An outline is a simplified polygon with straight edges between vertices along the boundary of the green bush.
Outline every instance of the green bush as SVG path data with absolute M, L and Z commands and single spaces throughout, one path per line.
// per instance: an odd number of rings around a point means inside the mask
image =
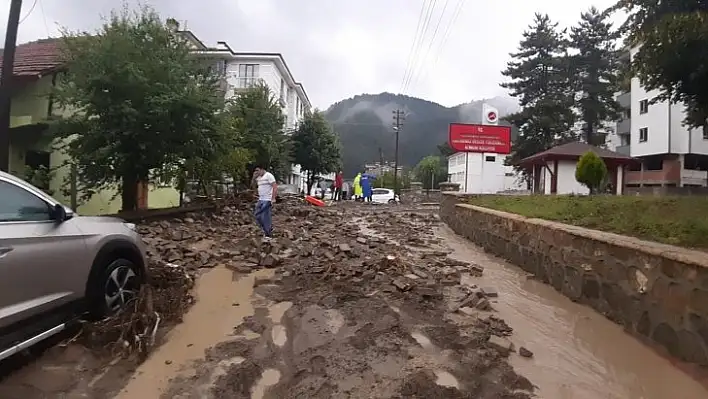
M 608 171 L 604 161 L 596 154 L 592 151 L 589 151 L 581 156 L 577 164 L 575 175 L 577 181 L 585 186 L 590 190 L 590 194 L 598 193 L 607 175 Z

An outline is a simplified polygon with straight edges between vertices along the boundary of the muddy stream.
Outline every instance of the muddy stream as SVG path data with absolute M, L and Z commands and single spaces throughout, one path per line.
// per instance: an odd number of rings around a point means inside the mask
M 450 256 L 459 260 L 472 261 L 485 267 L 484 277 L 475 278 L 477 284 L 495 287 L 499 292 L 498 303 L 493 305 L 500 315 L 514 330 L 512 341 L 518 346 L 523 345 L 534 351 L 534 358 L 530 360 L 515 356 L 510 358 L 514 369 L 539 387 L 538 397 L 552 399 L 642 399 L 693 398 L 708 398 L 708 390 L 669 361 L 624 332 L 620 327 L 589 308 L 572 302 L 547 285 L 527 278 L 524 271 L 487 254 L 448 228 L 439 228 L 438 235 L 453 252 Z

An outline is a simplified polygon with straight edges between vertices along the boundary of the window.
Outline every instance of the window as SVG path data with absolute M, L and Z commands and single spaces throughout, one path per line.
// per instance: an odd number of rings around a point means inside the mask
M 285 100 L 285 83 L 283 79 L 281 77 L 280 84 L 280 98 L 283 100 Z
M 372 194 L 375 195 L 386 195 L 390 194 L 388 189 L 374 189 L 373 191 L 372 189 Z
M 639 101 L 640 110 L 640 114 L 644 114 L 648 112 L 648 106 L 649 108 L 648 100 L 646 99 Z
M 52 219 L 49 205 L 44 201 L 29 191 L 5 181 L 0 181 L 0 198 L 3 198 L 0 202 L 0 222 L 33 221 L 47 221 Z
M 216 74 L 222 76 L 226 74 L 226 69 L 227 61 L 225 60 L 219 60 L 211 67 L 211 71 Z
M 259 75 L 259 64 L 239 64 L 238 85 L 239 88 L 248 88 L 254 86 L 257 82 Z
M 50 153 L 46 151 L 40 151 L 30 150 L 25 152 L 25 164 L 26 168 L 25 173 L 25 180 L 36 187 L 47 192 L 49 191 L 52 177 L 52 172 L 50 169 Z
M 708 140 L 708 126 L 706 126 L 704 125 L 702 129 L 702 136 L 704 140 Z
M 496 157 L 494 156 L 486 156 L 485 159 L 486 162 L 494 162 L 496 161 Z
M 37 169 L 43 167 L 49 169 L 50 167 L 50 153 L 46 151 L 35 151 L 31 150 L 26 152 L 25 157 L 25 165 L 33 169 Z
M 646 142 L 648 139 L 648 128 L 644 127 L 639 129 L 639 142 Z

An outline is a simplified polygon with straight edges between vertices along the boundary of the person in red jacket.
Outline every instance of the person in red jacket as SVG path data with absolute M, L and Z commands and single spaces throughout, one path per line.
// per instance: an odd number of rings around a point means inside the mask
M 340 170 L 336 175 L 334 185 L 333 198 L 336 202 L 341 200 L 342 193 L 343 179 L 343 172 Z

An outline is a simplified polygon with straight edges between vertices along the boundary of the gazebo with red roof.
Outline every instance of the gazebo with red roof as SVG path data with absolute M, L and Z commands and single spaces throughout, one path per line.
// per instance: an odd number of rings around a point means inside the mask
M 576 180 L 575 173 L 579 158 L 588 151 L 592 151 L 603 159 L 607 167 L 609 180 L 614 188 L 614 193 L 620 195 L 624 192 L 625 168 L 636 160 L 626 155 L 580 142 L 566 143 L 528 157 L 519 161 L 519 165 L 530 171 L 532 175 L 532 192 L 542 194 L 586 194 L 590 191 Z

